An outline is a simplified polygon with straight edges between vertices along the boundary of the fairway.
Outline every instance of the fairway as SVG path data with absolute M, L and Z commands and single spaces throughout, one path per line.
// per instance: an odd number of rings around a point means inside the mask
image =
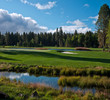
M 12 49 L 6 48 L 8 49 L 1 48 L 0 51 L 0 62 L 5 62 L 18 63 L 30 65 L 48 66 L 63 67 L 100 67 L 98 66 L 103 67 L 110 67 L 110 53 L 108 52 L 103 52 L 98 50 L 94 51 L 71 51 L 73 54 L 65 54 L 60 52 L 58 52 L 54 50 L 39 50 L 31 49 L 33 50 L 27 49 L 19 49 L 21 50 L 17 49 L 18 50 L 14 49 Z M 77 53 L 78 54 L 75 54 L 73 53 Z

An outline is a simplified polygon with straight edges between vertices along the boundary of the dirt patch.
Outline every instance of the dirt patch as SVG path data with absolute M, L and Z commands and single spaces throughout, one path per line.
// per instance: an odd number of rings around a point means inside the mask
M 37 50 L 48 50 L 48 48 L 34 48 Z
M 88 48 L 84 47 L 76 47 L 75 50 L 79 50 L 88 51 L 92 51 Z
M 104 68 L 102 67 L 95 67 L 95 69 L 99 69 L 99 70 Z
M 8 64 L 0 64 L 0 69 L 5 68 L 10 68 L 12 66 Z

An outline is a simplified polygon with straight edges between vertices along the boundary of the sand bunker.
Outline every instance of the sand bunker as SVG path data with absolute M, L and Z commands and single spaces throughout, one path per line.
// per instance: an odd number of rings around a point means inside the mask
M 68 54 L 79 54 L 77 53 L 67 52 L 63 52 L 61 53 Z

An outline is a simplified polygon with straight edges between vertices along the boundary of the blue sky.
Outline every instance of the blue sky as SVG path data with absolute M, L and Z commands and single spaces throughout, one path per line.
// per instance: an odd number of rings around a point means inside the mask
M 107 4 L 110 6 L 110 0 L 0 0 L 0 21 L 1 25 L 0 26 L 0 30 L 3 32 L 7 31 L 11 31 L 16 32 L 16 31 L 21 32 L 25 31 L 28 32 L 28 31 L 41 32 L 47 31 L 50 32 L 54 32 L 57 27 L 62 27 L 65 32 L 69 32 L 73 33 L 75 31 L 73 30 L 78 30 L 78 32 L 85 32 L 91 30 L 91 31 L 95 31 L 95 23 L 98 17 L 98 13 L 100 9 L 101 6 L 106 3 Z

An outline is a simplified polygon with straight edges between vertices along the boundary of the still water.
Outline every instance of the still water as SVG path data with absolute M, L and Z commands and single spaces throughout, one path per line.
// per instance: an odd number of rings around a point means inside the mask
M 0 72 L 0 77 L 3 76 L 4 76 L 10 79 L 11 80 L 16 79 L 18 82 L 20 79 L 21 82 L 28 83 L 35 83 L 46 84 L 44 85 L 49 86 L 56 89 L 59 89 L 58 81 L 59 77 L 55 77 L 43 76 L 38 76 L 30 75 L 27 73 L 22 73 L 8 72 Z M 77 87 L 70 88 L 68 87 L 69 88 L 66 87 L 62 89 L 65 90 L 71 90 L 76 91 L 80 90 L 84 92 L 89 91 L 90 91 L 94 94 L 96 90 L 95 89 L 95 88 L 90 89 L 86 89 L 86 88 L 82 90 L 81 88 Z

